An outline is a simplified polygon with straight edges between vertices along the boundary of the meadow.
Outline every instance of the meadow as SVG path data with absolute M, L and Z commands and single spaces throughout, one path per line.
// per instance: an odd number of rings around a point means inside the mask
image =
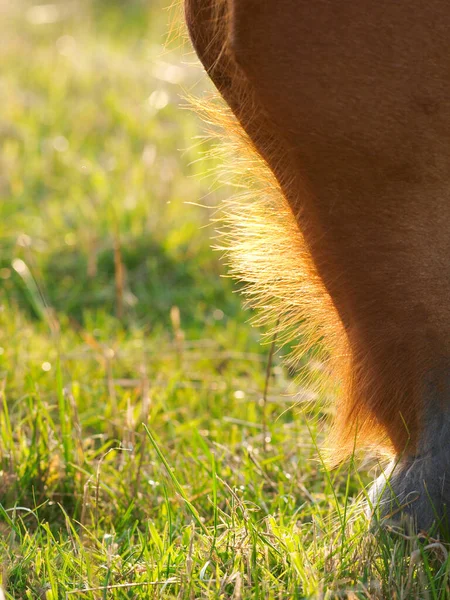
M 328 398 L 313 398 L 282 359 L 289 349 L 280 348 L 272 355 L 271 339 L 251 324 L 252 314 L 243 308 L 238 285 L 228 277 L 220 253 L 212 250 L 217 207 L 232 191 L 214 176 L 217 159 L 207 153 L 213 142 L 201 140 L 203 126 L 183 97 L 202 94 L 210 87 L 188 44 L 175 36 L 166 44 L 171 14 L 162 0 L 70 0 L 53 3 L 1 2 L 0 115 L 0 583 L 7 599 L 73 599 L 171 598 L 176 599 L 447 598 L 450 562 L 445 544 L 371 526 L 362 509 L 363 489 L 374 477 L 376 462 L 361 457 L 330 472 L 322 463 L 320 449 L 331 407 Z M 297 372 L 316 370 L 320 378 L 320 367 L 309 356 L 297 366 Z

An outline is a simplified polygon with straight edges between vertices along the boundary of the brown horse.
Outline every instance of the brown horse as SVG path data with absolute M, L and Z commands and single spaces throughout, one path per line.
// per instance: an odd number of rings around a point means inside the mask
M 450 515 L 450 409 L 450 7 L 445 0 L 226 0 L 185 0 L 186 18 L 191 38 L 203 65 L 259 157 L 260 191 L 264 198 L 235 211 L 237 234 L 230 248 L 236 271 L 252 285 L 251 293 L 270 310 L 283 313 L 282 322 L 304 324 L 305 317 L 315 322 L 319 337 L 332 348 L 343 388 L 332 437 L 336 457 L 345 458 L 355 445 L 390 449 L 397 456 L 388 487 L 383 478 L 374 485 L 373 499 L 379 500 L 386 515 L 399 504 L 421 530 Z M 272 174 L 272 182 L 261 169 L 261 165 Z

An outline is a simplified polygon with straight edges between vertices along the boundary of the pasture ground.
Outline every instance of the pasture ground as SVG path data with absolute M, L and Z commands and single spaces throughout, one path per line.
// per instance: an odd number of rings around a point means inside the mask
M 227 190 L 215 187 L 206 175 L 215 161 L 200 157 L 198 118 L 182 107 L 181 91 L 203 90 L 207 85 L 193 56 L 176 48 L 162 50 L 169 15 L 160 1 L 83 0 L 40 4 L 18 2 L 0 2 L 0 141 L 0 521 L 1 583 L 8 599 L 231 598 L 237 599 L 340 598 L 447 598 L 449 563 L 444 545 L 394 534 L 375 539 L 357 502 L 358 494 L 374 475 L 350 464 L 330 473 L 322 466 L 316 444 L 323 438 L 321 418 L 329 411 L 323 398 L 311 405 L 302 401 L 308 395 L 291 381 L 277 354 L 271 370 L 268 395 L 263 402 L 269 344 L 260 345 L 260 332 L 252 328 L 217 253 L 211 252 L 211 217 Z

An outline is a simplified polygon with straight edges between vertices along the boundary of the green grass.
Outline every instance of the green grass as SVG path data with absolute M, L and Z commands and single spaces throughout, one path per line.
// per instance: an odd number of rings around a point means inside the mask
M 266 403 L 263 399 L 269 345 L 260 345 L 260 333 L 248 324 L 249 316 L 211 245 L 211 218 L 227 190 L 217 189 L 204 174 L 214 168 L 214 160 L 203 157 L 199 145 L 201 126 L 194 114 L 184 109 L 183 91 L 202 90 L 208 86 L 191 53 L 162 48 L 169 15 L 160 2 L 78 1 L 42 6 L 14 2 L 2 11 L 0 67 L 0 142 L 0 518 L 1 580 L 7 598 L 137 598 L 276 598 L 446 598 L 450 565 L 444 546 L 391 533 L 376 538 L 362 512 L 359 493 L 374 475 L 350 464 L 330 473 L 321 464 L 318 446 L 323 438 L 322 417 L 330 410 L 321 398 L 314 405 L 301 400 L 308 395 L 292 380 L 276 354 Z

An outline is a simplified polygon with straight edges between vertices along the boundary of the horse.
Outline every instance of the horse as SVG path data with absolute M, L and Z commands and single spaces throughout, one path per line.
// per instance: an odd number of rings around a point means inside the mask
M 449 518 L 450 494 L 450 53 L 449 49 L 450 9 L 445 0 L 378 0 L 184 0 L 185 17 L 192 44 L 206 71 L 230 110 L 239 134 L 254 156 L 247 170 L 260 182 L 254 202 L 230 205 L 235 230 L 228 247 L 235 273 L 249 283 L 250 298 L 267 309 L 270 318 L 277 314 L 280 328 L 301 329 L 311 343 L 326 346 L 341 389 L 328 445 L 336 461 L 344 461 L 356 448 L 383 450 L 393 455 L 392 467 L 374 483 L 370 496 L 385 518 L 397 513 L 411 519 L 419 532 Z

